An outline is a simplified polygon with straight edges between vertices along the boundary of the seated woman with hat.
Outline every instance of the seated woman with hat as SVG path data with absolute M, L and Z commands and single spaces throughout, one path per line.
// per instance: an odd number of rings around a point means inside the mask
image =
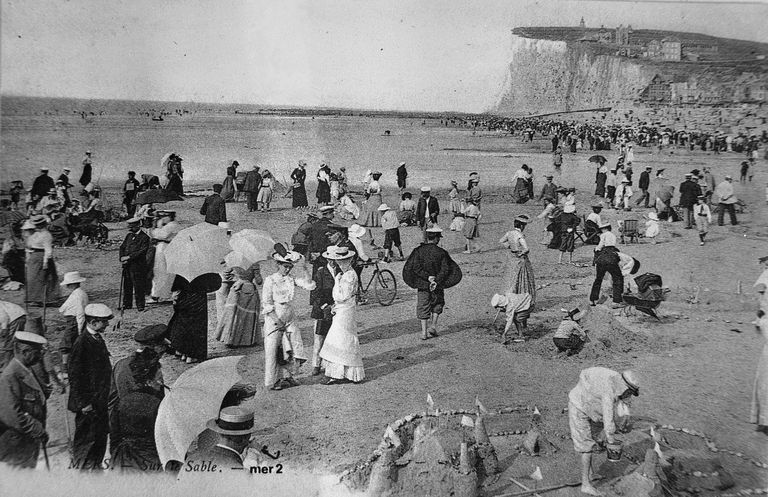
M 358 283 L 358 276 L 352 266 L 352 258 L 356 255 L 354 251 L 344 246 L 330 245 L 323 254 L 324 259 L 335 262 L 338 271 L 334 276 L 335 282 L 332 293 L 334 301 L 332 322 L 320 352 L 320 356 L 325 372 L 323 383 L 328 385 L 352 382 L 357 383 L 364 379 L 365 375 L 357 332 L 356 312 L 356 299 Z
M 265 372 L 265 386 L 271 390 L 280 390 L 284 387 L 296 386 L 299 384 L 294 377 L 302 363 L 306 361 L 301 333 L 295 321 L 295 313 L 293 305 L 295 287 L 299 286 L 310 291 L 315 289 L 316 283 L 304 275 L 295 279 L 290 273 L 296 264 L 300 264 L 305 258 L 297 252 L 286 250 L 282 244 L 276 244 L 272 258 L 277 262 L 278 271 L 264 278 L 262 292 L 262 313 L 265 317 L 264 326 Z

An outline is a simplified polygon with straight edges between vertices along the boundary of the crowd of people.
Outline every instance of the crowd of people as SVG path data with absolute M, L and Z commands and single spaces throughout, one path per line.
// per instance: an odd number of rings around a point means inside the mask
M 344 166 L 334 172 L 325 162 L 318 165 L 314 207 L 310 207 L 306 189 L 307 163 L 301 159 L 289 177 L 293 209 L 307 213 L 288 246 L 276 243 L 270 257 L 278 269 L 264 276 L 259 265 L 227 262 L 221 272 L 189 281 L 168 271 L 168 246 L 181 229 L 175 212 L 137 201 L 142 192 L 157 189 L 184 195 L 182 157 L 171 153 L 163 159 L 166 181 L 130 171 L 122 189 L 128 230 L 119 250 L 121 301 L 119 310 L 145 311 L 149 303 L 174 303 L 168 324 L 154 324 L 135 333 L 138 350 L 112 365 L 108 348 L 110 322 L 115 316 L 107 305 L 90 302 L 79 272 L 67 272 L 59 283 L 54 252 L 56 246 L 75 243 L 71 232 L 62 235 L 61 228 L 104 218 L 89 151 L 84 159 L 79 202 L 68 178 L 69 168 L 54 182 L 44 167 L 28 192 L 21 181 L 13 182 L 10 201 L 2 208 L 23 212 L 3 245 L 3 264 L 12 279 L 24 284 L 26 305 L 42 310 L 42 317 L 18 305 L 0 301 L 0 329 L 3 334 L 0 385 L 0 420 L 7 428 L 0 436 L 0 461 L 20 467 L 35 467 L 40 448 L 47 443 L 45 403 L 53 388 L 69 386 L 68 409 L 75 414 L 72 467 L 89 471 L 101 468 L 109 440 L 111 458 L 129 468 L 163 470 L 154 442 L 154 418 L 165 391 L 159 358 L 166 353 L 187 364 L 208 360 L 208 294 L 216 292 L 216 323 L 212 336 L 229 348 L 264 347 L 264 387 L 271 392 L 300 385 L 305 362 L 325 386 L 365 381 L 365 362 L 358 338 L 357 308 L 363 302 L 359 290 L 361 273 L 375 244 L 370 228 L 383 228 L 382 260 L 405 259 L 402 280 L 417 291 L 415 305 L 422 341 L 440 337 L 439 319 L 446 304 L 446 291 L 462 281 L 461 268 L 440 245 L 444 233 L 440 220 L 466 239 L 464 255 L 475 253 L 482 226 L 483 193 L 478 172 L 470 172 L 465 191 L 455 179 L 446 190 L 448 209 L 442 209 L 430 186 L 420 186 L 417 202 L 409 191 L 407 165 L 401 162 L 395 173 L 400 201 L 397 210 L 383 202 L 382 171 L 367 171 L 360 205 L 354 200 Z M 758 158 L 756 137 L 721 138 L 701 134 L 660 130 L 645 126 L 633 129 L 525 119 L 476 122 L 472 125 L 520 133 L 529 141 L 535 132 L 552 135 L 553 174 L 547 174 L 539 195 L 535 195 L 533 169 L 524 163 L 511 179 L 512 203 L 540 202 L 545 206 L 538 219 L 547 219 L 548 247 L 559 252 L 558 263 L 573 263 L 573 254 L 578 246 L 591 246 L 595 278 L 588 296 L 590 306 L 598 305 L 604 276 L 611 275 L 613 308 L 624 307 L 627 293 L 646 299 L 660 298 L 660 281 L 638 283 L 639 260 L 619 249 L 614 227 L 621 236 L 639 235 L 655 243 L 663 237 L 663 222 L 683 221 L 685 229 L 695 229 L 703 246 L 715 211 L 722 226 L 726 212 L 734 226 L 739 202 L 730 175 L 718 182 L 708 167 L 686 173 L 675 205 L 675 188 L 660 170 L 647 165 L 634 180 L 635 144 L 708 148 L 748 153 L 753 162 Z M 591 483 L 591 455 L 596 443 L 590 432 L 590 422 L 603 421 L 607 444 L 614 441 L 616 412 L 627 414 L 626 400 L 640 393 L 637 374 L 588 367 L 569 396 L 569 418 L 574 447 L 582 456 L 582 492 L 600 495 Z M 508 255 L 502 293 L 493 295 L 490 306 L 507 315 L 501 342 L 524 341 L 537 299 L 537 289 L 525 229 L 535 220 L 521 213 L 498 242 Z M 227 217 L 227 203 L 244 199 L 249 212 L 269 212 L 278 183 L 270 171 L 256 166 L 244 174 L 235 159 L 199 210 L 204 221 L 233 235 Z M 578 213 L 576 188 L 557 185 L 563 166 L 563 148 L 619 152 L 614 168 L 602 154 L 588 159 L 595 164 L 595 188 L 589 214 Z M 553 335 L 553 349 L 565 355 L 579 354 L 590 330 L 580 324 L 587 312 L 571 308 Z M 225 444 L 234 431 L 242 435 L 253 432 L 253 411 L 223 404 L 219 416 L 208 424 Z M 305 350 L 296 287 L 309 291 L 308 306 L 313 323 L 312 354 Z M 53 361 L 46 333 L 45 308 L 59 301 L 62 290 L 68 296 L 50 321 L 58 328 L 60 361 Z M 645 209 L 645 231 L 625 219 L 615 224 L 603 218 L 603 209 L 625 212 Z M 755 389 L 753 421 L 764 427 L 765 378 L 759 371 Z M 399 229 L 418 225 L 423 241 L 405 257 Z M 207 452 L 193 451 L 187 457 L 202 460 L 217 450 L 212 443 Z M 757 325 L 764 333 L 764 305 Z M 742 182 L 749 176 L 742 168 Z

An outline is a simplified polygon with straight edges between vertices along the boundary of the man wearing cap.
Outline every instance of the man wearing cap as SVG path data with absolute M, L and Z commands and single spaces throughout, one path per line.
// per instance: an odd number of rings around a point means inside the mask
M 732 183 L 732 178 L 730 175 L 726 175 L 724 181 L 717 185 L 714 192 L 718 199 L 718 226 L 724 226 L 724 217 L 725 211 L 728 211 L 730 219 L 731 225 L 737 225 L 738 223 L 735 210 L 735 205 L 738 201 L 735 195 Z
M 616 237 L 612 232 L 612 227 L 610 221 L 604 221 L 600 226 L 601 232 L 598 244 L 595 248 L 594 264 L 596 267 L 596 277 L 591 288 L 590 297 L 591 306 L 595 306 L 600 296 L 600 291 L 604 277 L 606 273 L 610 274 L 612 279 L 612 286 L 613 306 L 618 307 L 622 305 L 623 301 L 622 297 L 624 281 L 619 262 L 618 250 L 616 246 L 617 241 Z
M 309 232 L 307 252 L 309 253 L 309 259 L 313 266 L 313 277 L 318 267 L 326 264 L 326 261 L 322 258 L 322 254 L 331 243 L 326 234 L 328 231 L 328 226 L 332 221 L 334 217 L 334 206 L 323 206 L 318 209 L 321 217 L 313 223 Z
M 31 368 L 42 360 L 42 348 L 47 342 L 44 337 L 28 332 L 19 331 L 14 334 L 13 358 L 0 374 L 0 428 L 0 461 L 13 467 L 28 468 L 35 468 L 40 448 L 48 442 L 48 435 L 45 428 L 46 420 L 46 399 L 50 393 L 45 391 L 41 380 L 36 377 Z
M 637 375 L 631 369 L 621 373 L 602 367 L 591 367 L 581 371 L 578 384 L 569 393 L 569 421 L 571 436 L 576 452 L 581 454 L 581 492 L 591 495 L 603 495 L 591 484 L 592 474 L 592 454 L 598 447 L 592 436 L 593 424 L 602 423 L 606 442 L 611 445 L 617 441 L 614 436 L 617 430 L 615 420 L 620 403 L 625 412 L 631 396 L 639 396 L 639 384 Z
M 144 327 L 134 335 L 134 340 L 140 345 L 131 356 L 121 359 L 115 364 L 112 374 L 108 404 L 110 441 L 111 467 L 123 471 L 163 471 L 155 444 L 154 427 L 159 406 L 164 396 L 164 388 L 160 359 L 170 342 L 165 338 L 167 327 L 161 324 Z
M 223 199 L 220 194 L 224 185 L 218 184 L 213 184 L 213 193 L 205 199 L 203 204 L 200 210 L 200 214 L 205 216 L 204 222 L 218 226 L 218 223 L 227 221 L 226 206 L 224 199 Z
M 427 241 L 414 249 L 403 267 L 403 280 L 411 287 L 417 289 L 416 314 L 421 323 L 421 339 L 426 340 L 438 336 L 437 327 L 437 322 L 445 304 L 444 289 L 456 285 L 461 279 L 461 271 L 459 267 L 451 258 L 447 251 L 438 246 L 442 236 L 442 229 L 437 226 L 432 226 L 425 230 Z
M 437 199 L 431 196 L 431 188 L 427 186 L 421 187 L 421 197 L 419 198 L 416 210 L 416 219 L 422 229 L 424 242 L 428 242 L 426 232 L 427 228 L 431 227 L 438 224 L 439 206 Z
M 109 430 L 108 403 L 112 370 L 107 347 L 101 334 L 105 332 L 113 315 L 109 307 L 103 304 L 88 304 L 85 309 L 86 321 L 85 328 L 73 345 L 69 360 L 70 393 L 67 408 L 76 414 L 75 423 L 75 430 L 72 448 L 72 468 L 86 470 L 100 469 L 105 455 Z
M 23 330 L 26 320 L 26 312 L 24 308 L 16 304 L 9 302 L 0 300 L 0 372 L 10 362 L 14 354 L 14 334 L 18 331 Z
M 40 170 L 40 175 L 34 179 L 31 193 L 33 201 L 38 201 L 47 195 L 51 189 L 55 189 L 54 179 L 48 176 L 49 169 L 43 166 Z
M 406 163 L 402 161 L 396 171 L 397 181 L 397 185 L 399 189 L 399 192 L 401 195 L 406 188 L 406 182 L 408 174 L 406 168 Z
M 120 248 L 120 261 L 122 265 L 122 284 L 123 292 L 122 309 L 128 309 L 132 308 L 132 301 L 135 293 L 136 308 L 139 312 L 144 311 L 148 269 L 147 262 L 147 254 L 150 247 L 150 237 L 140 228 L 141 218 L 132 218 L 127 221 L 129 230 Z
M 187 454 L 185 463 L 181 469 L 181 473 L 192 473 L 203 470 L 204 465 L 209 471 L 220 472 L 239 471 L 242 473 L 243 465 L 252 434 L 260 429 L 254 426 L 254 410 L 239 406 L 232 406 L 221 409 L 218 417 L 208 421 L 206 427 L 217 435 L 217 443 Z
M 546 182 L 542 189 L 540 196 L 538 200 L 550 200 L 553 204 L 557 204 L 558 199 L 558 195 L 557 191 L 558 187 L 557 185 L 553 183 L 553 175 L 545 175 Z
M 693 173 L 685 173 L 685 180 L 681 183 L 679 188 L 680 196 L 680 205 L 683 209 L 684 213 L 685 229 L 692 229 L 694 221 L 693 212 L 693 207 L 697 201 L 697 197 L 702 194 L 701 189 L 697 183 L 693 179 Z
M 643 201 L 645 209 L 649 207 L 650 193 L 649 195 L 650 178 L 651 166 L 646 166 L 645 170 L 640 174 L 638 185 L 641 191 L 641 196 L 635 203 L 639 206 Z
M 136 210 L 136 206 L 134 202 L 138 192 L 140 184 L 136 177 L 136 173 L 133 171 L 128 171 L 128 179 L 125 181 L 123 189 L 123 203 L 126 207 L 127 213 L 129 218 L 133 217 Z

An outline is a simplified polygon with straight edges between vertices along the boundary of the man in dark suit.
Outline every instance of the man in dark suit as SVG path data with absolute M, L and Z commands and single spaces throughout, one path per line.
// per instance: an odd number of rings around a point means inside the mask
M 331 243 L 326 234 L 328 231 L 328 226 L 332 221 L 334 217 L 334 206 L 323 206 L 318 209 L 320 213 L 321 217 L 310 226 L 307 251 L 309 255 L 309 259 L 313 266 L 313 278 L 318 268 L 326 264 L 326 262 L 322 255 Z
M 53 179 L 48 174 L 49 170 L 46 166 L 40 169 L 40 175 L 34 179 L 31 193 L 32 195 L 32 200 L 36 202 L 48 195 L 48 194 L 51 189 L 55 189 L 55 184 Z
M 226 209 L 226 205 L 224 200 L 220 194 L 224 185 L 218 184 L 213 184 L 213 191 L 214 193 L 206 198 L 200 210 L 200 214 L 205 216 L 205 222 L 210 224 L 217 225 L 221 222 L 227 222 Z
M 101 334 L 105 332 L 113 316 L 111 310 L 105 304 L 89 304 L 85 309 L 86 324 L 85 329 L 79 336 L 73 345 L 69 360 L 69 370 L 70 392 L 68 403 L 68 409 L 76 414 L 75 423 L 75 431 L 72 449 L 72 467 L 84 471 L 100 469 L 105 455 L 109 430 L 108 403 L 112 373 L 108 350 Z
M 253 433 L 260 429 L 254 426 L 254 414 L 253 410 L 238 406 L 221 408 L 218 418 L 209 420 L 206 428 L 216 433 L 218 439 L 215 444 L 199 449 L 187 454 L 186 460 L 181 470 L 182 473 L 189 473 L 201 470 L 202 463 L 207 464 L 208 470 L 212 470 L 212 465 L 216 464 L 215 472 L 225 472 L 242 470 L 247 448 Z
M 397 183 L 400 194 L 406 189 L 407 179 L 408 175 L 405 162 L 401 162 L 396 172 L 397 179 Z
M 437 225 L 426 229 L 427 242 L 423 243 L 412 252 L 403 268 L 403 279 L 410 286 L 417 289 L 417 299 L 416 308 L 417 316 L 421 323 L 422 340 L 438 336 L 437 329 L 437 322 L 445 304 L 444 289 L 457 283 L 461 278 L 461 270 L 451 258 L 446 250 L 438 246 L 442 236 L 442 230 Z
M 0 375 L 0 462 L 16 467 L 29 468 L 36 467 L 40 447 L 48 442 L 48 435 L 45 428 L 46 422 L 46 400 L 51 392 L 44 389 L 43 381 L 35 376 L 30 367 L 42 361 L 42 346 L 48 342 L 41 336 L 28 332 L 15 332 L 14 337 L 14 356 Z
M 148 267 L 147 262 L 147 254 L 151 242 L 149 236 L 141 230 L 141 218 L 132 218 L 127 221 L 129 231 L 120 247 L 120 261 L 123 267 L 122 277 L 123 281 L 123 299 L 122 303 L 123 309 L 131 309 L 133 297 L 135 292 L 136 309 L 143 313 L 145 306 L 145 299 Z
M 680 184 L 680 205 L 684 211 L 684 217 L 686 225 L 684 229 L 692 229 L 694 221 L 693 214 L 693 207 L 697 202 L 698 196 L 702 194 L 700 186 L 692 180 L 692 173 L 685 173 L 685 181 Z
M 644 200 L 644 207 L 649 208 L 649 201 L 650 197 L 649 192 L 650 176 L 651 166 L 646 166 L 645 170 L 640 174 L 638 185 L 641 191 L 641 195 L 635 204 L 639 206 Z
M 421 187 L 421 196 L 417 204 L 416 215 L 416 219 L 422 229 L 424 242 L 427 241 L 426 229 L 438 223 L 439 207 L 437 199 L 431 196 L 431 187 Z

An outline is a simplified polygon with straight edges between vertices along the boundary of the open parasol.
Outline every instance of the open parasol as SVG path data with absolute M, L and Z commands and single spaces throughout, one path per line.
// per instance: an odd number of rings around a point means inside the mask
M 0 211 L 0 226 L 4 226 L 6 225 L 22 221 L 27 218 L 22 212 L 18 211 Z
M 217 226 L 207 223 L 200 223 L 180 231 L 169 244 L 165 252 L 168 273 L 180 275 L 188 281 L 192 281 L 198 276 L 209 273 L 219 273 L 223 268 L 222 264 L 226 255 L 232 250 L 230 246 L 226 230 Z
M 159 458 L 164 467 L 171 460 L 183 462 L 190 445 L 200 433 L 205 430 L 207 421 L 218 416 L 221 404 L 226 394 L 241 378 L 237 372 L 237 365 L 243 356 L 231 356 L 208 360 L 182 373 L 175 382 L 160 404 L 155 424 L 155 440 Z
M 268 232 L 252 229 L 244 229 L 233 234 L 229 240 L 229 244 L 232 250 L 242 256 L 242 258 L 253 263 L 269 259 L 274 252 L 275 241 Z
M 138 195 L 135 202 L 137 205 L 146 204 L 166 203 L 173 201 L 184 201 L 183 197 L 179 196 L 177 192 L 171 190 L 161 189 L 150 189 Z
M 588 160 L 589 162 L 598 163 L 602 165 L 603 164 L 607 162 L 607 160 L 604 156 L 600 155 L 592 155 Z

